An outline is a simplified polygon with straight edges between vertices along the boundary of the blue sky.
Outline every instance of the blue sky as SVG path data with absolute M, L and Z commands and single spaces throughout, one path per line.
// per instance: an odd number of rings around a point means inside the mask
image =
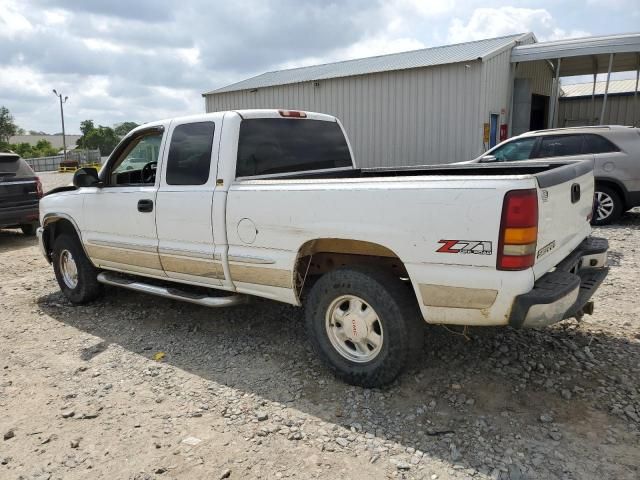
M 70 97 L 65 109 L 67 131 L 78 132 L 80 120 L 92 119 L 98 124 L 109 125 L 128 120 L 140 122 L 204 111 L 201 93 L 265 71 L 401 51 L 530 31 L 541 41 L 575 37 L 640 31 L 640 0 L 526 1 L 493 1 L 347 0 L 331 2 L 298 0 L 238 0 L 233 2 L 201 0 L 84 0 L 0 0 L 0 103 L 11 110 L 20 126 L 28 130 L 60 131 L 57 101 L 51 92 L 54 87 Z

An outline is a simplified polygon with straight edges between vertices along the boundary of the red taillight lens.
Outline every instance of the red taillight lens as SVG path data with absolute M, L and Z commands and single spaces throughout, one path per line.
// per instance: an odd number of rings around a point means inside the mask
M 43 196 L 43 187 L 40 179 L 38 178 L 40 177 L 36 177 L 36 184 L 37 196 L 38 198 L 42 198 Z
M 497 270 L 523 270 L 533 266 L 535 260 L 538 220 L 538 201 L 536 189 L 527 190 L 516 190 L 510 191 L 505 195 L 502 212 L 498 250 Z
M 307 116 L 305 112 L 301 111 L 283 110 L 279 110 L 279 114 L 283 117 L 298 118 L 306 118 Z

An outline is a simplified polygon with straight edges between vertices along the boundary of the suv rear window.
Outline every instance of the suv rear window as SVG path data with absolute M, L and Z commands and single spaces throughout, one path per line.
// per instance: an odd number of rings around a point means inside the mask
M 241 177 L 348 167 L 353 165 L 345 137 L 338 123 L 328 121 L 305 119 L 289 119 L 267 118 L 265 119 L 248 119 L 242 121 L 240 128 L 236 176 Z
M 611 142 L 603 137 L 599 135 L 593 134 L 585 134 L 585 153 L 593 154 L 614 152 L 618 152 L 620 149 Z
M 7 177 L 34 177 L 35 174 L 29 165 L 17 155 L 11 154 L 0 154 L 0 176 Z

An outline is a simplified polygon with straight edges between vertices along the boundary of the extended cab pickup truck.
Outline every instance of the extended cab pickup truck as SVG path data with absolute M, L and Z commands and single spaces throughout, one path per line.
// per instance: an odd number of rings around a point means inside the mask
M 161 121 L 140 126 L 121 141 L 99 173 L 94 169 L 81 169 L 75 174 L 74 185 L 49 192 L 41 201 L 39 238 L 44 255 L 53 265 L 59 286 L 72 303 L 84 303 L 97 297 L 104 283 L 212 307 L 242 304 L 248 296 L 258 296 L 305 307 L 305 322 L 310 341 L 327 366 L 343 380 L 365 386 L 382 386 L 397 377 L 421 343 L 423 322 L 479 326 L 540 327 L 591 311 L 590 298 L 606 275 L 607 240 L 589 237 L 594 189 L 593 162 L 537 163 L 433 166 L 357 169 L 341 123 L 333 116 L 308 112 L 277 110 L 249 110 L 223 112 Z

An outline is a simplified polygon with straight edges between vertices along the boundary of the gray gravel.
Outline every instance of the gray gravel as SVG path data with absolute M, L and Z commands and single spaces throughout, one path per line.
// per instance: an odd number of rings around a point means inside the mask
M 72 307 L 58 291 L 52 271 L 38 253 L 34 240 L 8 230 L 0 233 L 0 432 L 14 434 L 0 443 L 0 478 L 270 478 L 579 479 L 636 479 L 640 477 L 640 286 L 637 281 L 640 258 L 640 210 L 627 214 L 619 225 L 595 230 L 611 240 L 611 273 L 596 296 L 596 313 L 579 324 L 571 320 L 545 330 L 469 329 L 468 339 L 437 326 L 426 328 L 426 348 L 414 369 L 384 390 L 352 387 L 335 380 L 318 362 L 304 339 L 299 309 L 263 300 L 229 310 L 213 310 L 111 288 L 93 305 Z M 157 352 L 165 352 L 162 361 L 152 360 Z

